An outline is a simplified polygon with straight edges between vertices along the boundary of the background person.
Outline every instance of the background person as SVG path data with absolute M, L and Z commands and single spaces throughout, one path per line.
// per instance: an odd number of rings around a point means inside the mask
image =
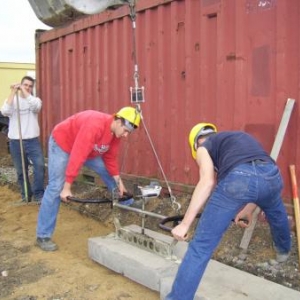
M 193 300 L 196 292 L 210 258 L 233 219 L 238 223 L 240 218 L 250 218 L 257 205 L 262 209 L 269 223 L 276 253 L 276 258 L 279 263 L 287 260 L 291 247 L 291 239 L 288 218 L 281 196 L 283 184 L 280 172 L 274 161 L 263 149 L 256 139 L 244 132 L 238 131 L 217 132 L 215 125 L 208 123 L 200 123 L 193 127 L 189 135 L 189 141 L 193 157 L 199 166 L 199 181 L 196 186 L 186 213 L 181 223 L 172 230 L 173 237 L 179 240 L 186 240 L 188 231 L 197 214 L 205 206 L 193 238 L 189 244 L 187 251 L 179 268 L 170 293 L 166 296 L 166 300 Z M 217 176 L 215 184 L 215 171 Z
M 57 245 L 51 240 L 55 228 L 61 200 L 67 202 L 67 197 L 72 196 L 71 187 L 80 170 L 83 165 L 91 169 L 99 175 L 111 193 L 117 187 L 121 196 L 127 191 L 121 179 L 117 159 L 120 143 L 122 137 L 127 137 L 133 130 L 139 126 L 140 120 L 140 114 L 134 107 L 124 107 L 114 115 L 110 115 L 102 112 L 91 110 L 80 112 L 68 118 L 55 126 L 49 140 L 48 163 L 48 172 L 49 180 L 38 215 L 37 228 L 37 238 L 36 243 L 43 251 L 53 251 L 57 249 Z
M 17 174 L 17 178 L 21 191 L 22 201 L 25 201 L 27 196 L 30 203 L 32 196 L 34 196 L 33 200 L 38 202 L 42 199 L 44 191 L 44 157 L 39 139 L 40 131 L 38 120 L 38 115 L 42 107 L 42 103 L 41 99 L 32 95 L 34 84 L 34 79 L 28 76 L 22 78 L 21 83 L 13 84 L 11 86 L 11 91 L 8 97 L 5 101 L 1 109 L 2 115 L 9 117 L 9 123 L 8 134 L 10 151 Z M 33 166 L 33 183 L 31 186 L 28 177 L 28 170 L 29 162 L 32 162 Z M 21 150 L 20 143 L 20 139 L 22 139 L 24 157 L 24 161 L 26 174 L 23 174 Z M 19 109 L 21 133 L 19 129 L 18 108 L 17 99 L 19 99 Z M 27 195 L 25 195 L 24 180 L 26 180 L 27 186 Z

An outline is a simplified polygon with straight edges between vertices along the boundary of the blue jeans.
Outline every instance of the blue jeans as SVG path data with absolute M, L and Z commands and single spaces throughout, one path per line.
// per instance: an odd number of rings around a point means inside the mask
M 43 238 L 52 236 L 55 229 L 58 214 L 61 201 L 60 194 L 63 188 L 65 181 L 65 173 L 69 158 L 69 153 L 64 152 L 56 143 L 52 136 L 50 136 L 48 150 L 48 179 L 49 181 L 44 194 L 39 211 L 36 232 L 38 237 Z M 117 186 L 113 178 L 108 172 L 101 157 L 96 157 L 96 158 L 87 160 L 84 165 L 91 169 L 99 175 L 107 187 L 110 192 Z
M 179 268 L 170 293 L 167 295 L 166 300 L 193 300 L 196 292 L 207 265 L 215 249 L 218 245 L 223 235 L 238 212 L 248 203 L 255 203 L 264 211 L 270 226 L 272 236 L 276 249 L 281 253 L 288 253 L 291 248 L 290 230 L 286 211 L 281 197 L 281 193 L 283 185 L 281 176 L 277 166 L 272 163 L 254 164 L 256 163 L 246 163 L 238 166 L 231 171 L 222 181 L 218 183 L 207 203 L 198 224 L 192 241 L 189 243 L 187 251 Z
M 21 190 L 22 199 L 25 199 L 24 177 L 26 178 L 27 188 L 27 194 L 29 201 L 33 195 L 36 200 L 40 200 L 43 196 L 44 190 L 44 175 L 45 169 L 44 158 L 41 146 L 38 138 L 33 138 L 31 139 L 26 139 L 22 140 L 24 159 L 25 169 L 26 175 L 23 174 L 20 140 L 10 140 L 10 152 L 13 160 L 14 166 L 17 172 L 17 180 Z M 33 165 L 33 182 L 32 187 L 28 177 L 28 171 L 29 161 L 31 161 Z

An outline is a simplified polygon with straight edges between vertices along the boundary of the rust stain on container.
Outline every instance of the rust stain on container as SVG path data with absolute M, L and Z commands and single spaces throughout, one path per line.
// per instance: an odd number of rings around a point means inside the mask
M 292 98 L 299 100 L 300 38 L 300 0 L 267 1 L 251 0 L 233 1 L 229 0 L 177 1 L 141 0 L 137 2 L 136 29 L 136 55 L 139 68 L 139 85 L 145 87 L 145 103 L 141 104 L 145 123 L 123 143 L 123 151 L 120 160 L 123 172 L 135 176 L 143 176 L 164 180 L 147 135 L 148 131 L 167 178 L 172 183 L 195 185 L 198 179 L 198 169 L 191 157 L 188 142 L 188 133 L 197 122 L 204 121 L 215 123 L 219 130 L 245 130 L 256 136 L 269 152 L 272 147 L 287 99 Z M 113 113 L 123 106 L 130 105 L 129 87 L 134 86 L 133 31 L 128 7 L 123 6 L 118 9 L 83 18 L 65 27 L 39 33 L 37 40 L 37 82 L 38 93 L 44 103 L 42 119 L 42 138 L 45 152 L 47 148 L 47 140 L 54 125 L 75 112 L 87 109 L 93 109 Z M 290 196 L 288 164 L 300 165 L 300 132 L 299 109 L 296 105 L 290 121 L 278 160 L 286 184 L 284 194 L 289 202 Z

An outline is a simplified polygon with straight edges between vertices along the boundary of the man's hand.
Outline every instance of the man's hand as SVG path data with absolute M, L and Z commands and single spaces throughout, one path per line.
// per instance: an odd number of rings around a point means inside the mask
M 252 215 L 254 211 L 257 206 L 255 204 L 251 203 L 249 203 L 236 215 L 235 220 L 234 220 L 237 225 L 243 228 L 246 228 L 250 226 L 253 218 Z M 245 220 L 249 221 L 247 222 L 243 221 Z
M 235 221 L 236 225 L 240 226 L 241 228 L 245 228 L 249 227 L 252 221 L 252 215 L 240 217 L 239 218 L 237 214 L 237 218 L 236 216 Z
M 21 92 L 23 97 L 26 98 L 30 96 L 31 95 L 29 91 L 27 90 L 26 86 L 23 85 L 19 83 L 15 83 L 17 84 L 13 84 L 9 87 L 11 88 L 11 93 L 15 94 L 18 90 L 19 91 Z
M 21 85 L 20 83 L 14 83 L 16 84 L 12 84 L 10 87 L 11 91 L 13 92 L 17 92 L 19 89 L 20 91 Z
M 121 176 L 114 176 L 115 181 L 117 185 L 119 191 L 119 195 L 122 197 L 124 193 L 128 192 L 127 191 L 120 177 Z
M 61 200 L 66 203 L 70 202 L 67 198 L 67 197 L 71 197 L 73 196 L 71 190 L 71 184 L 66 182 L 65 181 L 64 187 L 61 193 L 60 194 Z
M 171 232 L 175 239 L 177 239 L 179 241 L 183 241 L 187 240 L 188 236 L 187 233 L 189 229 L 190 228 L 183 223 L 180 223 L 180 224 L 173 228 Z

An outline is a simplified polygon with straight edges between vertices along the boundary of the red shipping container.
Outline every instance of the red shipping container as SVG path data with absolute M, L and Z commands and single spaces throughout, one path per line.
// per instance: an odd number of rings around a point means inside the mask
M 148 131 L 167 179 L 176 190 L 195 185 L 198 179 L 198 170 L 191 156 L 188 144 L 188 133 L 195 124 L 202 121 L 215 123 L 219 130 L 244 130 L 256 136 L 270 153 L 279 126 L 287 99 L 292 97 L 296 102 L 277 162 L 281 168 L 285 183 L 284 195 L 287 206 L 291 204 L 291 192 L 288 165 L 293 164 L 300 166 L 300 151 L 299 112 L 297 102 L 299 98 L 300 42 L 300 1 L 296 0 L 164 0 L 139 0 L 136 7 L 136 57 L 139 68 L 139 85 L 145 87 L 145 102 L 141 104 L 145 124 L 124 143 L 121 158 L 122 172 L 133 177 L 139 176 L 164 180 L 163 176 L 147 135 Z M 49 135 L 54 125 L 72 114 L 85 109 L 95 109 L 114 114 L 120 107 L 131 105 L 129 88 L 134 86 L 134 63 L 133 30 L 128 6 L 123 6 L 117 9 L 89 16 L 73 22 L 68 26 L 38 33 L 36 40 L 37 66 L 37 91 L 44 103 L 42 118 L 42 139 L 45 152 Z

